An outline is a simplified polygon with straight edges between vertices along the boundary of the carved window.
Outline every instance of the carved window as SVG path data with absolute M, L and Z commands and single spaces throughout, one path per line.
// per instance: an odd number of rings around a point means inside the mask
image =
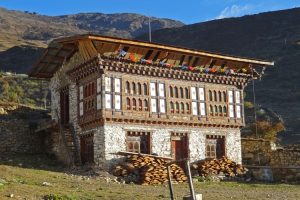
M 201 88 L 200 86 L 198 93 L 199 93 L 198 97 L 199 95 L 199 100 L 201 101 L 205 101 L 205 95 L 204 88 Z
M 223 108 L 223 112 L 224 116 L 227 116 L 227 107 L 225 105 Z
M 170 109 L 171 113 L 174 113 L 174 103 L 172 102 L 170 102 Z
M 144 100 L 144 111 L 148 111 L 149 110 L 148 105 L 148 101 L 146 100 Z
M 173 90 L 173 89 L 170 85 L 169 90 L 169 95 L 170 97 L 174 97 Z
M 196 87 L 191 87 L 191 99 L 193 100 L 197 100 Z
M 121 79 L 119 78 L 114 78 L 114 92 L 117 93 L 121 93 Z
M 117 110 L 121 110 L 121 96 L 119 95 L 114 95 L 114 99 L 115 97 L 114 102 L 114 108 Z
M 179 113 L 179 103 L 177 101 L 175 104 L 175 109 L 176 113 Z
M 197 102 L 192 102 L 192 114 L 194 115 L 198 115 L 198 109 Z
M 131 131 L 127 131 L 126 140 L 126 151 L 130 152 L 146 154 L 150 154 L 151 153 L 150 142 L 150 132 Z
M 105 94 L 105 108 L 107 109 L 111 109 L 112 107 L 112 101 L 111 94 Z
M 157 111 L 157 99 L 151 99 L 151 111 L 152 113 L 156 113 Z
M 165 84 L 164 83 L 160 83 L 158 84 L 159 88 L 158 86 L 159 90 L 159 97 L 165 97 Z
M 222 106 L 220 106 L 218 107 L 219 111 L 219 115 L 220 114 L 224 113 L 222 111 Z
M 144 95 L 148 95 L 148 88 L 146 83 L 144 83 L 143 86 L 143 91 Z
M 142 111 L 143 110 L 142 105 L 143 103 L 141 99 L 139 99 L 138 108 L 139 111 Z
M 132 86 L 132 92 L 130 93 L 135 94 L 136 94 L 136 85 L 133 81 Z
M 219 90 L 218 94 L 219 100 L 217 101 L 222 102 L 222 94 Z
M 205 116 L 206 114 L 206 112 L 205 103 L 201 102 L 200 103 L 200 112 L 201 116 Z
M 238 104 L 241 102 L 241 98 L 240 91 L 235 91 L 235 103 L 239 103 Z
M 234 118 L 234 105 L 229 105 L 229 117 Z
M 136 104 L 136 99 L 134 97 L 132 100 L 132 110 L 136 110 L 137 109 Z
M 142 90 L 141 85 L 139 82 L 137 85 L 137 89 L 138 95 L 141 95 L 142 94 Z
M 210 104 L 209 109 L 210 115 L 213 116 L 213 106 L 211 105 Z
M 231 91 L 228 91 L 228 99 L 229 103 L 234 103 L 233 98 L 233 91 L 229 90 Z
M 227 96 L 225 90 L 223 93 L 223 98 L 224 102 L 227 102 Z
M 111 92 L 111 85 L 112 87 L 111 81 L 111 77 L 105 77 L 105 91 L 107 92 Z
M 185 88 L 185 98 L 188 99 L 189 99 L 189 92 L 188 88 Z
M 216 115 L 218 115 L 218 108 L 215 104 L 214 109 L 215 116 Z
M 186 103 L 186 113 L 189 114 L 190 114 L 190 107 L 189 103 Z
M 214 91 L 214 101 L 217 101 L 217 93 L 218 92 Z
M 237 118 L 241 118 L 241 106 L 240 105 L 236 105 L 236 116 Z
M 152 97 L 156 97 L 157 96 L 156 87 L 156 83 L 150 83 L 150 92 Z
M 184 103 L 181 102 L 180 105 L 180 110 L 183 115 L 185 111 L 184 107 Z
M 83 86 L 79 86 L 79 116 L 83 116 L 84 113 L 87 113 L 94 110 L 98 109 L 99 107 L 97 103 L 96 102 L 100 97 L 101 99 L 101 94 L 99 98 L 97 94 L 96 96 L 96 80 L 88 83 Z M 96 103 L 97 105 L 97 107 L 96 108 Z
M 125 93 L 129 94 L 130 92 L 130 84 L 127 80 L 126 84 Z
M 216 140 L 207 139 L 206 144 L 206 158 L 211 159 L 212 159 L 216 158 Z
M 126 108 L 127 110 L 131 110 L 131 103 L 130 98 L 126 98 Z
M 222 158 L 224 155 L 225 157 L 225 138 L 224 136 L 214 135 L 207 135 L 206 140 L 206 158 L 211 159 L 218 158 Z
M 213 101 L 212 91 L 210 89 L 209 92 L 209 101 Z

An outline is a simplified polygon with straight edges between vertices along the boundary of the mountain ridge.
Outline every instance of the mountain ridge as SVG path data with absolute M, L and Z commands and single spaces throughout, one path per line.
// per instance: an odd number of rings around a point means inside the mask
M 300 81 L 300 69 L 298 66 L 300 62 L 300 45 L 295 42 L 300 40 L 300 8 L 294 8 L 292 9 L 268 12 L 235 18 L 229 18 L 182 26 L 183 27 L 158 30 L 152 33 L 152 41 L 160 43 L 183 46 L 191 48 L 200 49 L 239 56 L 251 57 L 275 61 L 275 66 L 269 68 L 265 71 L 265 75 L 261 81 L 256 81 L 255 88 L 257 103 L 269 108 L 280 114 L 283 118 L 287 127 L 286 135 L 281 136 L 288 142 L 300 142 Z M 253 98 L 250 84 L 246 89 L 247 94 L 246 99 L 251 101 Z M 146 40 L 146 35 L 136 38 L 142 40 Z

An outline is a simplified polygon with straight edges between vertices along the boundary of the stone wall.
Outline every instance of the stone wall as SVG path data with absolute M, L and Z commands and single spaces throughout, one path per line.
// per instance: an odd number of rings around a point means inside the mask
M 94 153 L 95 163 L 102 168 L 106 168 L 122 157 L 115 154 L 119 151 L 126 151 L 126 131 L 146 131 L 151 132 L 151 152 L 166 157 L 171 157 L 171 132 L 179 132 L 179 128 L 166 128 L 151 126 L 130 125 L 118 124 L 106 124 L 105 126 L 81 133 L 82 134 L 88 134 L 92 132 L 94 135 Z M 180 128 L 180 132 L 185 132 L 189 133 L 188 135 L 189 147 L 188 151 L 190 160 L 195 161 L 205 159 L 205 146 L 206 134 L 225 135 L 226 141 L 226 154 L 233 160 L 241 164 L 240 139 L 239 130 L 237 129 L 205 128 L 200 129 L 190 128 Z
M 39 153 L 43 152 L 43 147 L 44 135 L 34 133 L 34 130 L 40 122 L 49 118 L 46 111 L 23 106 L 15 105 L 13 109 L 6 110 L 5 113 L 0 114 L 0 153 L 10 152 L 19 153 Z M 0 105 L 4 111 L 5 109 L 5 105 Z
M 242 150 L 243 164 L 248 165 L 248 168 L 252 170 L 254 177 L 259 180 L 278 181 L 300 181 L 300 149 L 276 148 L 276 145 L 272 142 L 267 140 L 259 139 L 252 139 L 242 138 Z

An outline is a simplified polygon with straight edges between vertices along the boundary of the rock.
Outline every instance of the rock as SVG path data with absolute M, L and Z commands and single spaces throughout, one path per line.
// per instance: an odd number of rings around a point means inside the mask
M 48 182 L 43 182 L 42 185 L 45 186 L 51 186 L 52 184 Z
M 3 109 L 5 108 L 0 107 L 0 115 L 2 115 L 9 114 Z
M 14 194 L 10 194 L 9 197 L 12 198 L 14 197 Z

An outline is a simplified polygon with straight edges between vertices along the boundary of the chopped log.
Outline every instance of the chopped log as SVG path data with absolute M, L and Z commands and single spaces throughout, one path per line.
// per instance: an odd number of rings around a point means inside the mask
M 162 184 L 168 181 L 168 175 L 167 168 L 166 164 L 168 163 L 169 159 L 164 159 L 161 157 L 153 157 L 145 155 L 135 155 L 137 154 L 128 156 L 125 162 L 115 166 L 111 173 L 116 176 L 120 176 L 125 178 L 134 174 L 138 176 L 136 183 L 139 183 L 143 185 L 147 185 Z M 186 175 L 183 169 L 179 166 L 175 164 L 171 164 L 170 167 L 171 171 L 172 179 L 180 183 L 188 181 Z

